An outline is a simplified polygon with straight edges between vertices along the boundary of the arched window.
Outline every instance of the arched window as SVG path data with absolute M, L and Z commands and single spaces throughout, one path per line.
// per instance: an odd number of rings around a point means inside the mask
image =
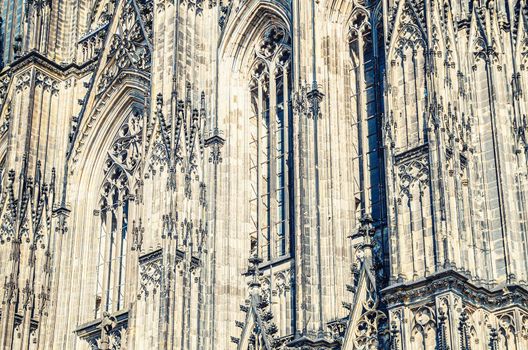
M 375 225 L 378 226 L 385 221 L 385 200 L 383 152 L 381 133 L 381 117 L 383 112 L 382 79 L 381 74 L 385 70 L 383 42 L 381 23 L 376 21 L 373 27 L 368 12 L 364 9 L 358 8 L 352 17 L 349 35 L 349 44 L 352 66 L 350 73 L 350 79 L 352 83 L 352 109 L 355 116 L 357 125 L 359 166 L 358 171 L 360 175 L 360 191 L 358 195 L 362 204 L 361 216 L 368 214 L 372 216 Z
M 100 194 L 100 220 L 99 241 L 97 261 L 97 278 L 96 295 L 95 318 L 102 317 L 103 312 L 114 312 L 124 308 L 126 299 L 125 290 L 127 254 L 128 248 L 127 240 L 129 224 L 129 210 L 131 197 L 130 184 L 139 161 L 141 136 L 140 111 L 133 110 L 120 128 L 107 155 L 107 159 L 105 163 L 104 176 Z
M 255 229 L 252 233 L 252 253 L 257 254 L 266 260 L 286 255 L 289 251 L 290 222 L 289 217 L 291 191 L 289 190 L 291 173 L 290 169 L 291 139 L 291 119 L 292 113 L 290 100 L 291 94 L 290 53 L 290 36 L 286 30 L 277 26 L 272 26 L 264 31 L 256 46 L 249 85 L 252 109 L 250 118 L 251 130 L 250 150 L 251 160 L 252 198 L 250 202 L 253 222 Z

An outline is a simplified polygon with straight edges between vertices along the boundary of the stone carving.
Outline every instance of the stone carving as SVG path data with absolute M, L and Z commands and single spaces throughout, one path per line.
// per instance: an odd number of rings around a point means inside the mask
M 205 95 L 202 91 L 200 98 L 199 109 L 193 106 L 192 97 L 192 89 L 189 82 L 186 87 L 185 99 L 178 99 L 176 105 L 176 114 L 171 118 L 167 118 L 163 112 L 163 96 L 158 93 L 157 100 L 156 115 L 159 121 L 159 132 L 160 136 L 157 147 L 163 149 L 164 155 L 159 154 L 154 158 L 162 160 L 168 164 L 170 168 L 180 165 L 181 172 L 186 174 L 190 177 L 196 171 L 197 161 L 197 151 L 203 153 L 204 141 L 204 127 L 206 116 Z M 174 121 L 174 130 L 172 124 Z
M 5 242 L 15 238 L 15 223 L 17 212 L 17 205 L 14 193 L 14 188 L 15 174 L 14 170 L 10 170 L 8 174 L 8 181 L 2 194 L 2 219 L 0 229 L 0 242 L 4 243 Z
M 97 87 L 97 94 L 104 92 L 114 81 L 121 70 L 128 69 L 143 71 L 149 71 L 151 63 L 151 57 L 150 52 L 141 23 L 133 3 L 134 0 L 126 0 L 120 18 L 117 31 L 112 36 L 108 53 L 106 66 L 101 74 Z
M 115 164 L 125 171 L 129 175 L 133 174 L 137 168 L 141 160 L 142 126 L 142 120 L 143 116 L 141 110 L 134 108 L 127 119 L 123 123 L 114 139 L 111 147 L 108 152 L 108 158 L 105 167 L 105 173 L 107 173 Z
M 310 91 L 309 88 L 306 84 L 301 86 L 300 90 L 295 93 L 293 99 L 293 108 L 296 113 L 301 114 L 310 118 L 319 117 L 321 116 L 320 110 L 320 106 L 324 95 L 320 90 L 317 84 L 315 82 L 312 86 Z
M 0 135 L 3 134 L 5 134 L 9 129 L 9 127 L 11 119 L 11 102 L 10 100 L 6 102 L 6 104 L 3 121 L 1 125 L 0 126 Z
M 427 343 L 428 344 L 434 343 L 436 332 L 436 324 L 435 319 L 436 317 L 433 309 L 427 306 L 423 306 L 413 311 L 413 319 L 411 327 L 411 342 L 417 342 L 417 344 L 423 343 L 425 338 L 429 339 Z
M 246 313 L 246 319 L 244 323 L 237 323 L 242 329 L 242 338 L 231 337 L 232 342 L 238 345 L 238 349 L 245 349 L 264 350 L 273 350 L 279 341 L 276 336 L 278 329 L 273 320 L 274 316 L 270 309 L 271 301 L 271 297 L 269 285 L 269 280 L 261 275 L 258 266 L 263 260 L 257 257 L 253 257 L 249 259 L 249 265 L 247 275 L 250 279 L 248 286 L 249 297 L 246 301 L 246 305 L 241 305 L 241 309 Z
M 359 242 L 354 247 L 356 251 L 356 260 L 353 266 L 354 276 L 354 284 L 351 289 L 354 293 L 354 301 L 350 308 L 350 313 L 348 319 L 348 326 L 343 341 L 343 349 L 365 349 L 386 348 L 390 341 L 390 332 L 388 329 L 388 319 L 381 301 L 380 295 L 376 287 L 377 283 L 376 276 L 372 273 L 376 270 L 373 264 L 375 263 L 373 235 L 374 237 L 375 230 L 372 225 L 372 220 L 368 215 L 361 219 L 361 225 L 356 233 L 351 238 Z
M 150 45 L 152 45 L 153 37 L 153 23 L 154 15 L 153 17 L 154 0 L 134 0 L 137 7 L 139 11 L 141 23 L 147 35 L 147 39 Z
M 355 336 L 354 343 L 356 349 L 371 349 L 384 346 L 380 342 L 380 333 L 383 337 L 383 327 L 386 321 L 386 315 L 379 310 L 379 300 L 374 289 L 372 287 L 369 281 L 369 285 L 367 288 L 366 300 L 361 303 L 361 316 L 352 327 L 351 331 L 353 331 Z M 389 337 L 386 334 L 385 337 Z
M 400 192 L 408 197 L 412 196 L 411 188 L 414 184 L 419 182 L 424 185 L 427 185 L 429 178 L 429 170 L 427 158 L 417 158 L 399 166 L 398 171 L 399 178 L 400 182 Z
M 526 348 L 528 339 L 526 237 L 527 124 L 526 105 L 528 50 L 526 1 L 440 2 L 417 0 L 99 0 L 73 1 L 27 0 L 21 9 L 3 19 L 2 69 L 0 75 L 0 260 L 1 311 L 0 348 L 47 348 L 79 346 L 109 349 L 155 347 L 190 349 L 227 349 L 230 336 L 240 349 L 413 349 L 458 350 Z M 266 256 L 266 262 L 253 258 L 247 275 L 241 276 L 247 256 Z M 73 286 L 81 290 L 63 300 L 64 292 Z M 124 326 L 129 310 L 135 329 Z M 104 296 L 107 309 L 119 308 L 102 317 Z M 93 182 L 101 192 L 79 186 Z M 348 244 L 345 237 L 351 229 L 358 229 Z M 73 313 L 81 325 L 63 319 Z M 227 322 L 237 321 L 235 334 Z
M 206 115 L 205 94 L 202 92 L 200 96 L 200 108 L 192 108 L 192 94 L 191 85 L 188 83 L 186 87 L 186 96 L 185 100 L 178 100 L 177 109 L 175 140 L 176 145 L 175 150 L 177 157 L 182 167 L 182 171 L 191 176 L 196 170 L 197 163 L 196 162 L 196 151 L 202 149 L 204 145 L 197 145 L 196 141 L 202 144 L 203 140 L 204 127 Z
M 187 5 L 187 8 L 190 10 L 196 11 L 197 14 L 201 13 L 203 10 L 203 4 L 205 0 L 182 0 L 181 3 L 183 5 Z
M 275 56 L 283 50 L 288 50 L 290 43 L 290 36 L 284 28 L 277 26 L 272 26 L 264 32 L 261 40 L 256 43 L 255 49 L 255 53 L 256 57 L 260 58 L 266 61 L 270 61 L 274 60 Z
M 163 256 L 161 250 L 158 250 L 140 257 L 140 267 L 139 271 L 140 275 L 140 283 L 139 281 L 140 289 L 140 293 L 138 296 L 140 299 L 143 294 L 146 298 L 151 293 L 155 294 L 160 291 L 162 285 L 163 271 Z
M 4 77 L 0 78 L 0 107 L 3 107 L 7 97 L 8 91 L 9 86 L 11 82 L 11 75 L 7 73 Z
M 31 81 L 31 72 L 26 72 L 21 75 L 17 76 L 15 86 L 17 92 L 20 92 L 25 89 L 30 87 Z
M 101 188 L 101 210 L 106 210 L 110 208 L 115 204 L 112 198 L 116 189 L 120 195 L 119 200 L 122 201 L 128 200 L 131 193 L 130 189 L 132 185 L 130 181 L 134 178 L 134 174 L 139 165 L 141 157 L 142 125 L 141 121 L 142 113 L 136 109 L 134 109 L 120 127 L 109 150 L 103 171 L 105 176 L 105 180 Z
M 224 144 L 225 140 L 222 136 L 222 132 L 216 128 L 209 135 L 205 141 L 205 146 L 210 148 L 209 162 L 216 165 L 220 164 L 222 162 L 221 149 L 222 145 Z
M 55 95 L 58 93 L 59 89 L 59 82 L 43 73 L 37 71 L 35 75 L 35 86 L 41 86 L 44 90 L 45 91 L 49 91 L 53 94 Z

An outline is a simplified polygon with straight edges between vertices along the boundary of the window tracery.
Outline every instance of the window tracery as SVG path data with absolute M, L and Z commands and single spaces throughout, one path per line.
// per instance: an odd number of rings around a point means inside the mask
M 290 119 L 292 115 L 290 99 L 291 98 L 290 41 L 289 35 L 285 29 L 276 24 L 265 30 L 255 47 L 253 64 L 250 72 L 251 76 L 249 87 L 250 93 L 252 114 L 250 118 L 251 130 L 250 150 L 251 158 L 252 198 L 250 202 L 252 217 L 255 228 L 251 235 L 253 254 L 257 253 L 267 260 L 287 254 L 289 249 L 289 207 L 290 203 L 289 178 L 291 139 Z
M 100 198 L 100 220 L 99 243 L 97 261 L 97 278 L 95 316 L 97 318 L 101 317 L 103 312 L 114 312 L 124 308 L 125 296 L 125 282 L 128 244 L 129 212 L 131 200 L 131 184 L 134 173 L 139 164 L 141 155 L 141 139 L 142 131 L 141 120 L 142 116 L 140 110 L 134 109 L 121 126 L 108 151 L 104 171 L 104 179 L 101 187 Z
M 350 70 L 349 79 L 353 93 L 351 100 L 352 104 L 352 111 L 357 127 L 359 169 L 357 170 L 360 175 L 361 191 L 358 195 L 362 204 L 361 216 L 368 214 L 372 216 L 376 225 L 384 220 L 385 213 L 383 207 L 385 190 L 383 184 L 382 174 L 384 170 L 381 134 L 381 118 L 383 110 L 381 80 L 384 69 L 383 29 L 382 31 L 372 3 L 368 9 L 360 5 L 354 10 L 350 20 L 348 40 L 349 50 L 352 66 Z
M 413 328 L 411 338 L 411 342 L 416 349 L 430 349 L 435 347 L 436 343 L 435 339 L 436 329 L 435 314 L 434 310 L 427 306 L 423 306 L 414 311 Z

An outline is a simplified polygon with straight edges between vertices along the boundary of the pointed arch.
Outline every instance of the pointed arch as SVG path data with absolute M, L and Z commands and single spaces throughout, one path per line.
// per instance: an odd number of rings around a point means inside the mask
M 291 32 L 291 14 L 288 6 L 281 1 L 273 2 L 258 0 L 252 0 L 244 3 L 237 9 L 236 14 L 232 15 L 222 35 L 219 47 L 219 53 L 220 57 L 231 58 L 233 62 L 232 69 L 235 72 L 240 70 L 243 64 L 251 59 L 247 56 L 252 53 L 253 45 L 259 36 L 270 26 L 274 24 L 278 24 L 282 26 L 289 32 Z
M 247 213 L 249 231 L 250 252 L 261 255 L 265 260 L 287 255 L 290 251 L 290 237 L 292 190 L 291 172 L 292 164 L 292 112 L 291 108 L 292 74 L 291 58 L 292 50 L 292 40 L 289 7 L 285 2 L 280 1 L 274 2 L 253 0 L 239 5 L 230 16 L 219 45 L 220 65 L 218 83 L 229 88 L 228 97 L 219 101 L 220 129 L 227 129 L 232 126 L 245 131 L 231 136 L 236 144 L 235 137 L 248 144 L 243 151 L 239 148 L 234 150 L 234 157 L 245 162 L 250 177 L 243 180 L 248 184 L 244 199 Z
M 135 0 L 121 0 L 118 4 L 114 14 L 108 25 L 108 30 L 103 46 L 104 50 L 100 55 L 95 71 L 88 85 L 88 90 L 82 104 L 82 108 L 78 117 L 80 125 L 72 136 L 73 140 L 68 151 L 68 159 L 79 153 L 82 146 L 86 142 L 86 138 L 93 123 L 103 109 L 110 104 L 111 96 L 128 84 L 137 85 L 139 90 L 149 91 L 150 85 L 150 74 L 152 45 L 148 39 L 149 35 L 140 14 Z
M 381 311 L 379 294 L 376 285 L 375 278 L 370 271 L 371 267 L 370 263 L 363 262 L 359 275 L 354 296 L 353 306 L 348 317 L 348 325 L 344 336 L 342 350 L 364 349 L 383 348 L 384 328 L 387 321 L 387 317 L 385 313 Z
M 421 42 L 425 49 L 427 40 L 426 42 L 425 30 L 409 0 L 405 0 L 400 3 L 397 11 L 396 20 L 394 27 L 392 30 L 393 35 L 389 36 L 391 37 L 387 54 L 388 61 L 394 59 L 395 52 L 402 45 L 401 40 L 407 41 L 411 40 L 415 42 Z
M 131 241 L 128 237 L 131 223 L 135 214 L 134 196 L 138 187 L 138 170 L 141 166 L 140 159 L 143 152 L 144 108 L 145 97 L 149 95 L 143 84 L 138 79 L 125 79 L 119 89 L 108 96 L 108 100 L 97 112 L 97 116 L 89 116 L 85 121 L 83 137 L 77 140 L 79 148 L 69 161 L 70 173 L 68 187 L 71 196 L 69 200 L 72 204 L 72 238 L 78 246 L 86 247 L 81 254 L 80 258 L 84 267 L 78 281 L 80 288 L 80 302 L 79 319 L 86 322 L 101 318 L 104 312 L 112 313 L 126 308 L 132 297 L 126 290 L 125 281 L 135 276 L 126 276 L 130 269 L 126 263 L 126 257 L 131 248 Z

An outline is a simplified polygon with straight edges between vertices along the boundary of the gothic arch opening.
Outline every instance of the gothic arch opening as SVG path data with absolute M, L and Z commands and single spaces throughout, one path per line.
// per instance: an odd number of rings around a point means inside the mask
M 247 16 L 245 24 L 226 28 L 221 50 L 226 59 L 226 67 L 229 63 L 228 74 L 223 74 L 219 79 L 228 81 L 232 91 L 229 101 L 229 115 L 221 122 L 226 123 L 236 113 L 236 123 L 241 124 L 248 138 L 244 141 L 247 151 L 244 155 L 248 161 L 249 185 L 246 193 L 249 206 L 250 231 L 249 236 L 250 255 L 261 256 L 266 262 L 289 254 L 290 248 L 292 185 L 292 109 L 291 102 L 292 72 L 291 68 L 292 42 L 289 23 L 285 19 L 285 11 L 280 5 L 263 3 L 255 1 L 246 5 L 248 9 L 239 12 Z
M 124 86 L 109 98 L 109 104 L 115 107 L 95 112 L 92 116 L 94 121 L 86 138 L 86 145 L 71 163 L 73 176 L 80 185 L 73 208 L 78 210 L 72 220 L 72 231 L 76 233 L 72 238 L 81 250 L 72 252 L 70 259 L 80 260 L 82 269 L 73 272 L 72 285 L 76 285 L 80 294 L 76 324 L 78 324 L 77 335 L 91 344 L 95 344 L 101 335 L 98 325 L 102 322 L 118 322 L 108 337 L 118 337 L 127 327 L 129 307 L 135 298 L 135 273 L 134 264 L 128 264 L 133 242 L 131 238 L 132 224 L 136 215 L 136 194 L 140 180 L 144 132 L 144 101 L 146 93 L 142 90 L 125 82 Z
M 252 255 L 262 256 L 266 261 L 285 255 L 289 250 L 289 196 L 291 160 L 289 156 L 291 147 L 291 104 L 289 103 L 291 94 L 291 73 L 289 61 L 291 54 L 289 46 L 290 36 L 282 26 L 270 25 L 261 35 L 261 40 L 256 43 L 253 63 L 248 74 L 250 77 L 249 86 L 251 102 L 250 127 L 250 171 L 252 190 L 250 202 L 251 215 L 255 230 L 250 233 Z
M 219 84 L 226 87 L 225 96 L 218 102 L 219 129 L 224 130 L 227 140 L 225 153 L 231 156 L 230 162 L 243 165 L 242 173 L 237 177 L 238 187 L 236 205 L 243 216 L 243 231 L 229 232 L 229 239 L 241 242 L 237 247 L 240 263 L 248 266 L 247 283 L 251 269 L 248 258 L 261 268 L 262 274 L 258 279 L 262 286 L 258 293 L 267 312 L 273 315 L 274 331 L 278 334 L 292 334 L 292 313 L 280 305 L 279 299 L 290 305 L 294 303 L 292 290 L 288 287 L 281 287 L 279 282 L 287 276 L 285 284 L 289 286 L 293 261 L 292 257 L 293 209 L 293 124 L 292 97 L 292 37 L 287 6 L 279 2 L 247 1 L 236 14 L 239 18 L 230 18 L 219 48 L 220 55 Z M 259 342 L 258 326 L 246 325 L 240 344 Z M 247 296 L 249 292 L 243 283 L 242 293 Z M 261 336 L 266 338 L 274 336 L 263 332 Z M 283 288 L 283 294 L 272 292 Z M 252 335 L 252 340 L 245 339 Z

